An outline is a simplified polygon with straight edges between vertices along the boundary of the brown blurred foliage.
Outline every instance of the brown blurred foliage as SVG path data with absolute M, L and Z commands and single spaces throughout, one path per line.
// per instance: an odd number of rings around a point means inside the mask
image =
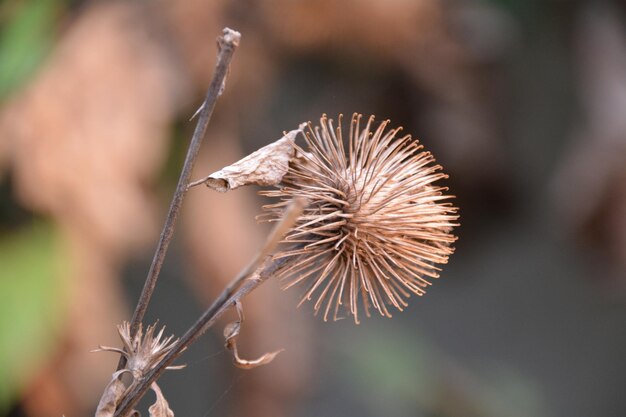
M 0 135 L 8 140 L 6 154 L 19 200 L 32 210 L 52 217 L 61 227 L 71 258 L 69 313 L 63 340 L 49 365 L 33 383 L 23 402 L 30 415 L 85 414 L 99 397 L 103 382 L 114 366 L 115 358 L 102 358 L 88 352 L 100 343 L 114 343 L 116 339 L 114 325 L 126 317 L 128 312 L 118 278 L 119 270 L 129 253 L 155 238 L 156 205 L 150 187 L 164 159 L 167 148 L 168 130 L 178 106 L 180 85 L 172 61 L 151 34 L 148 24 L 135 6 L 128 4 L 94 4 L 72 22 L 45 66 L 27 87 L 4 106 L 0 121 Z
M 553 181 L 554 201 L 567 228 L 588 246 L 606 249 L 602 260 L 617 264 L 621 270 L 626 270 L 626 173 L 626 119 L 623 110 L 626 106 L 626 24 L 619 17 L 619 8 L 611 5 L 589 5 L 582 9 L 576 21 L 576 45 L 577 72 L 585 117 L 575 128 L 574 137 Z

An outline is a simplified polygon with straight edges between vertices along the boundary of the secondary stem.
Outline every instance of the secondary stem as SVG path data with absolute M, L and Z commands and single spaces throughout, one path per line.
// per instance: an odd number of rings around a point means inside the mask
M 129 413 L 145 393 L 148 388 L 181 353 L 210 327 L 230 307 L 273 275 L 275 271 L 287 262 L 287 258 L 273 260 L 270 255 L 280 242 L 285 233 L 294 225 L 305 207 L 307 201 L 297 198 L 289 205 L 280 221 L 273 229 L 256 257 L 222 292 L 209 308 L 205 311 L 179 340 L 174 348 L 153 368 L 146 374 L 143 380 L 128 393 L 117 409 L 115 417 L 121 417 Z
M 195 161 L 217 100 L 223 89 L 230 63 L 241 36 L 238 32 L 225 28 L 222 36 L 218 38 L 218 45 L 219 49 L 215 71 L 200 112 L 195 130 L 191 140 L 180 176 L 157 246 L 149 271 L 131 321 L 131 335 L 135 335 L 139 325 L 142 321 L 155 288 L 158 277 L 170 242 L 175 228 L 175 224 L 184 198 Z M 121 357 L 118 366 L 118 370 L 125 366 L 125 358 Z
M 163 358 L 161 362 L 147 373 L 142 381 L 130 391 L 119 405 L 114 417 L 120 417 L 128 415 L 143 396 L 152 383 L 159 378 L 167 366 L 171 365 L 174 360 L 178 357 L 185 348 L 191 344 L 209 328 L 213 325 L 216 320 L 229 308 L 237 301 L 242 299 L 246 295 L 256 288 L 268 278 L 285 262 L 284 258 L 274 261 L 268 258 L 261 268 L 250 277 L 244 280 L 240 287 L 233 294 L 231 288 L 226 288 L 214 302 L 180 339 L 175 347 Z

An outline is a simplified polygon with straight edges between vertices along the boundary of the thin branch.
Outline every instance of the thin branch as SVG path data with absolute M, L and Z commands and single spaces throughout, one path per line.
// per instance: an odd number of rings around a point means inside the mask
M 190 143 L 184 164 L 157 246 L 143 289 L 136 306 L 131 322 L 131 335 L 135 334 L 139 325 L 142 321 L 155 288 L 156 284 L 167 250 L 173 234 L 177 218 L 185 195 L 192 171 L 202 140 L 205 135 L 209 122 L 217 100 L 224 88 L 225 81 L 234 52 L 239 43 L 241 36 L 238 32 L 225 27 L 222 36 L 218 38 L 218 54 L 216 68 L 205 99 L 202 105 L 196 127 Z M 118 366 L 118 370 L 125 366 L 125 358 L 121 357 Z
M 152 369 L 145 375 L 143 380 L 128 393 L 120 404 L 114 416 L 118 417 L 127 416 L 149 388 L 151 383 L 157 380 L 169 365 L 190 345 L 219 319 L 225 311 L 268 279 L 285 263 L 287 258 L 283 258 L 276 260 L 272 259 L 270 255 L 278 244 L 287 230 L 293 226 L 303 210 L 305 201 L 297 198 L 287 209 L 279 224 L 275 227 L 266 241 L 262 249 L 252 263 L 247 267 L 227 286 L 213 303 L 187 331 L 180 339 L 174 348 Z
M 244 281 L 246 282 L 231 296 L 226 289 L 194 324 L 181 338 L 179 342 L 175 348 L 163 358 L 163 360 L 145 375 L 145 379 L 131 390 L 120 404 L 118 409 L 113 417 L 121 417 L 129 414 L 148 389 L 150 384 L 158 379 L 164 371 L 180 354 L 184 350 L 184 346 L 190 345 L 209 328 L 227 309 L 231 307 L 236 300 L 239 300 L 258 286 L 274 272 L 280 265 L 284 258 L 271 263 L 262 265 L 266 268 Z
M 242 270 L 239 274 L 228 286 L 232 291 L 245 278 L 258 269 L 260 265 L 276 248 L 287 231 L 293 226 L 304 209 L 307 203 L 305 199 L 301 197 L 297 197 L 288 205 L 284 212 L 282 217 L 273 229 L 267 238 L 262 248 L 248 266 Z

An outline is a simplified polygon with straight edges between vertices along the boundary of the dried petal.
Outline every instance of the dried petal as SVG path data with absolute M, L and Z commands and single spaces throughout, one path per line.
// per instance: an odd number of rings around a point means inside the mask
M 156 396 L 156 400 L 154 404 L 150 406 L 148 410 L 150 417 L 174 417 L 174 413 L 169 407 L 168 403 L 164 397 L 158 385 L 154 381 L 151 385 L 151 389 L 155 392 Z
M 242 186 L 251 184 L 264 185 L 277 185 L 288 171 L 290 160 L 295 156 L 294 142 L 296 135 L 302 132 L 304 124 L 297 129 L 288 132 L 280 139 L 258 150 L 229 166 L 189 185 L 191 187 L 204 183 L 208 187 L 220 192 L 225 192 Z
M 270 363 L 283 349 L 267 353 L 256 359 L 252 360 L 246 360 L 239 357 L 236 342 L 240 332 L 241 326 L 244 320 L 243 310 L 240 302 L 236 301 L 235 305 L 239 316 L 239 320 L 228 324 L 224 330 L 224 336 L 226 340 L 225 347 L 230 350 L 233 356 L 233 362 L 238 368 L 248 370 Z
M 273 352 L 267 353 L 263 355 L 257 359 L 253 360 L 247 360 L 239 358 L 236 353 L 236 349 L 234 352 L 234 360 L 233 362 L 238 368 L 246 370 L 252 369 L 264 365 L 269 364 L 278 354 L 285 349 L 281 349 Z

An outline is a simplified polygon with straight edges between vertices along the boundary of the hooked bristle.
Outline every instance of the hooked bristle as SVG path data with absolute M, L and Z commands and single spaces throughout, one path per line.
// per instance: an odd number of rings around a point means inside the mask
M 297 154 L 279 188 L 260 193 L 282 201 L 264 207 L 266 220 L 274 220 L 281 216 L 283 208 L 295 197 L 305 197 L 308 205 L 293 228 L 285 235 L 283 248 L 275 258 L 291 258 L 277 273 L 286 288 L 299 284 L 308 285 L 301 301 L 314 300 L 315 315 L 322 311 L 324 320 L 340 318 L 340 310 L 345 310 L 358 324 L 360 303 L 367 317 L 372 307 L 384 316 L 391 317 L 388 306 L 403 310 L 411 294 L 423 295 L 432 278 L 438 278 L 439 264 L 445 264 L 454 250 L 451 244 L 457 239 L 451 232 L 458 218 L 457 209 L 447 202 L 452 196 L 444 194 L 448 189 L 434 184 L 439 180 L 447 178 L 430 153 L 422 150 L 422 145 L 408 135 L 396 137 L 401 128 L 387 129 L 389 121 L 384 121 L 374 128 L 374 116 L 370 116 L 362 128 L 362 115 L 353 114 L 347 144 L 344 144 L 341 114 L 336 128 L 324 114 L 318 127 L 309 123 L 305 134 L 306 150 L 296 146 Z

